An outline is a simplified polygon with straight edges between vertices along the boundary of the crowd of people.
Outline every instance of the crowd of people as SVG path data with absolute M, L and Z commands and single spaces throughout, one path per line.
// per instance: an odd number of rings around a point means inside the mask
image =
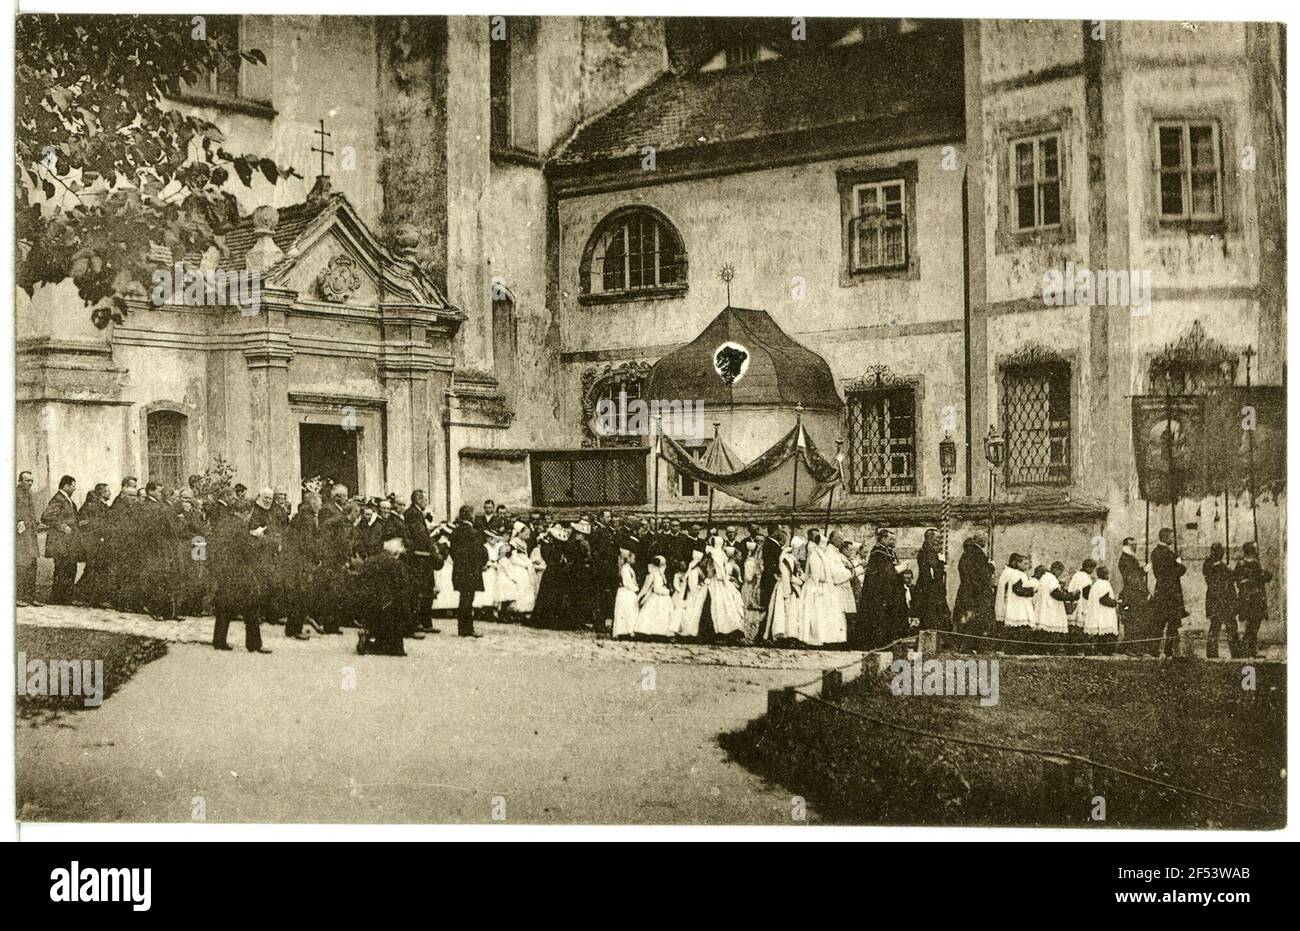
M 559 521 L 485 500 L 481 511 L 464 504 L 451 524 L 435 521 L 423 490 L 371 499 L 353 495 L 341 484 L 306 483 L 296 511 L 283 491 L 222 484 L 212 489 L 197 475 L 181 490 L 126 477 L 116 492 L 99 482 L 76 504 L 77 481 L 67 475 L 39 517 L 32 500 L 32 475 L 22 472 L 17 491 L 18 603 L 36 604 L 37 532 L 46 532 L 45 555 L 55 563 L 49 602 L 76 603 L 147 613 L 159 619 L 215 614 L 214 647 L 226 650 L 229 622 L 242 617 L 247 649 L 264 653 L 260 625 L 284 623 L 288 638 L 360 627 L 359 651 L 402 654 L 404 640 L 434 633 L 434 612 L 455 610 L 458 635 L 473 637 L 475 616 L 520 620 L 547 628 L 589 629 L 625 638 L 867 649 L 882 646 L 922 629 L 954 630 L 978 638 L 1143 639 L 1172 656 L 1185 612 L 1181 578 L 1186 570 L 1166 529 L 1143 566 L 1130 537 L 1124 541 L 1115 582 L 1107 565 L 1089 557 L 1071 573 L 1062 562 L 1033 566 L 1029 558 L 1013 552 L 998 576 L 981 533 L 964 540 L 954 604 L 948 607 L 946 554 L 939 530 L 927 529 L 913 568 L 899 560 L 894 530 L 879 527 L 871 544 L 857 544 L 838 530 L 815 528 L 788 534 L 777 524 L 711 527 L 674 518 L 646 519 L 604 511 Z M 1263 586 L 1272 578 L 1249 543 L 1234 567 L 1216 543 L 1204 564 L 1209 656 L 1217 656 L 1222 633 L 1233 656 L 1253 656 L 1267 607 Z

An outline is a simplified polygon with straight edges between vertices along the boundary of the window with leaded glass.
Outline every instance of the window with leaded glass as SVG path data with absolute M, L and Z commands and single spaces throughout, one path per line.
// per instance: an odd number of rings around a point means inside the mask
M 648 209 L 634 208 L 618 212 L 601 223 L 589 245 L 582 272 L 583 292 L 589 295 L 614 295 L 652 292 L 658 289 L 681 289 L 686 283 L 686 257 L 679 234 L 659 213 Z
M 876 390 L 849 392 L 848 400 L 849 454 L 848 458 L 850 490 L 855 493 L 872 494 L 916 494 L 916 476 L 915 389 L 909 385 Z
M 907 226 L 905 181 L 898 179 L 883 182 L 857 185 L 853 188 L 854 211 L 853 230 L 853 271 L 861 271 L 898 267 L 907 265 Z
M 1011 144 L 1011 164 L 1015 225 L 1017 231 L 1054 228 L 1061 224 L 1060 142 L 1058 134 L 1053 133 L 1014 140 Z
M 1157 135 L 1159 184 L 1158 197 L 1160 218 L 1166 221 L 1214 221 L 1222 218 L 1222 181 L 1218 124 L 1212 121 L 1163 121 L 1156 124 Z
M 1001 409 L 1007 443 L 1006 454 L 1006 477 L 1009 485 L 1068 484 L 1071 479 L 1071 377 L 1068 362 L 1052 362 L 1040 364 L 1003 367 Z
M 148 478 L 170 488 L 181 488 L 184 482 L 185 436 L 187 419 L 185 415 L 174 411 L 155 411 L 147 414 L 147 448 Z

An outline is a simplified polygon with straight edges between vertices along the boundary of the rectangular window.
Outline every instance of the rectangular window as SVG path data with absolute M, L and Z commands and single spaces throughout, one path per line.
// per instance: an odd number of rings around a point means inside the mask
M 1222 218 L 1222 181 L 1218 124 L 1214 122 L 1170 121 L 1157 123 L 1159 190 L 1158 190 L 1160 219 L 1168 221 L 1215 221 Z
M 1071 477 L 1071 377 L 1068 363 L 1049 363 L 1042 365 L 1004 368 L 1002 375 L 1002 417 L 1007 436 L 1006 475 L 1008 485 L 1069 484 Z
M 853 189 L 853 271 L 861 271 L 899 267 L 907 265 L 907 226 L 905 182 L 900 179 L 881 182 L 855 185 Z
M 915 390 L 909 386 L 849 393 L 849 483 L 851 492 L 869 494 L 916 494 L 916 447 Z
M 677 491 L 679 497 L 688 498 L 706 498 L 708 494 L 708 485 L 702 482 L 698 482 L 686 474 L 677 473 Z M 702 459 L 707 449 L 707 442 L 696 444 L 683 444 L 686 451 L 696 460 Z
M 1060 139 L 1058 134 L 1054 133 L 1014 140 L 1011 144 L 1011 182 L 1014 198 L 1015 227 L 1018 231 L 1057 228 L 1061 222 Z

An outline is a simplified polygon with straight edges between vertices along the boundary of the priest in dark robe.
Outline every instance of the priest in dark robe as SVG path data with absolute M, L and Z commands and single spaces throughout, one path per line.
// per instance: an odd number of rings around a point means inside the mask
M 978 634 L 987 634 L 993 631 L 995 594 L 993 583 L 993 565 L 987 554 L 987 541 L 983 534 L 977 533 L 967 538 L 963 545 L 963 553 L 958 563 L 959 585 L 953 611 L 954 628 Z
M 859 623 L 855 627 L 855 648 L 862 649 L 882 646 L 908 634 L 908 608 L 903 579 L 900 575 L 894 533 L 885 527 L 877 530 L 876 542 L 868 558 L 863 579 L 858 614 Z
M 943 552 L 941 538 L 938 529 L 930 528 L 925 531 L 922 548 L 917 555 L 918 578 L 915 583 L 913 609 L 922 629 L 948 629 L 951 618 L 946 600 L 946 556 Z

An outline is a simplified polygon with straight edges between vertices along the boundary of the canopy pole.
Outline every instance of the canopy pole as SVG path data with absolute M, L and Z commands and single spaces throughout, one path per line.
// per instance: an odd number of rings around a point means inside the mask
M 790 522 L 790 538 L 792 543 L 795 536 L 796 526 L 796 516 L 798 485 L 799 451 L 801 447 L 802 433 L 801 417 L 803 410 L 803 406 L 801 402 L 796 405 L 796 430 L 793 473 L 793 483 Z
M 1166 419 L 1165 440 L 1168 468 L 1168 483 L 1170 495 L 1171 519 L 1171 530 L 1173 537 L 1173 549 L 1177 553 L 1178 545 L 1177 516 L 1177 506 L 1178 496 L 1174 473 L 1174 461 L 1172 428 L 1173 424 L 1172 415 L 1172 380 L 1166 372 Z
M 713 534 L 713 529 L 712 522 L 714 495 L 714 485 L 710 482 L 709 487 L 707 521 L 706 520 L 707 534 L 710 538 Z M 714 433 L 713 441 L 716 446 L 719 440 L 720 421 L 713 421 Z
M 657 431 L 655 444 L 653 486 L 653 509 L 656 533 L 658 529 L 659 513 L 659 485 L 660 479 L 659 466 L 661 455 L 662 431 L 662 414 L 656 418 L 657 426 Z
M 1248 476 L 1252 521 L 1252 539 L 1257 549 L 1259 541 L 1256 502 L 1255 475 L 1255 462 L 1254 423 L 1252 429 L 1247 431 L 1248 453 Z M 1246 359 L 1246 403 L 1251 412 L 1252 417 L 1258 417 L 1253 407 L 1251 360 L 1257 354 L 1252 345 L 1247 347 L 1243 354 Z

